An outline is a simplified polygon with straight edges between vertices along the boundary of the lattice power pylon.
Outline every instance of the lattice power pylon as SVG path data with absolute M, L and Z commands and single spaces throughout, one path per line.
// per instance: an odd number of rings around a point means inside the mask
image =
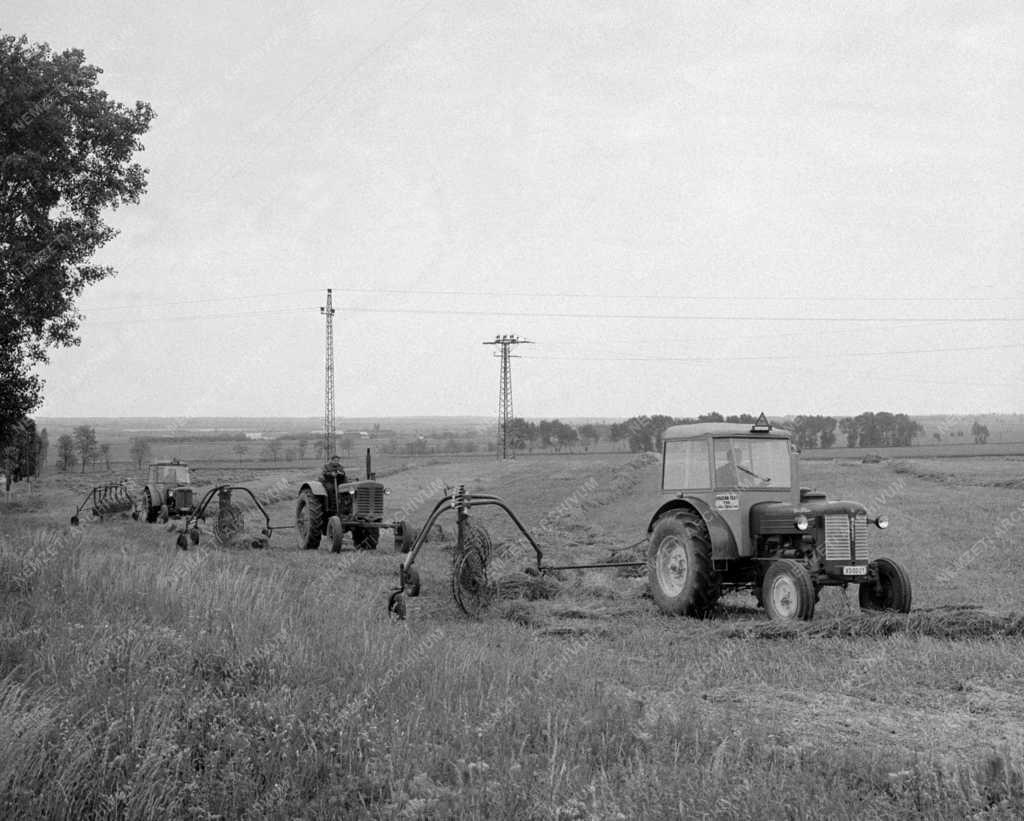
M 320 308 L 321 313 L 326 319 L 325 393 L 323 442 L 324 458 L 328 459 L 335 454 L 336 427 L 335 406 L 333 321 L 334 311 L 332 297 L 332 289 L 327 289 L 326 305 Z
M 495 356 L 500 356 L 501 363 L 499 389 L 497 458 L 500 460 L 507 459 L 509 454 L 509 428 L 513 415 L 510 360 L 514 355 L 510 353 L 512 347 L 519 344 L 533 344 L 528 340 L 519 338 L 513 334 L 497 335 L 493 341 L 484 342 L 485 345 L 501 345 L 500 355 L 496 350 Z

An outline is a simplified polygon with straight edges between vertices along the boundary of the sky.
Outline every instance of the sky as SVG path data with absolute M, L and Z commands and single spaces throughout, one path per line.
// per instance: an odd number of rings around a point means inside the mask
M 150 171 L 143 201 L 107 214 L 120 233 L 96 258 L 119 272 L 81 296 L 81 345 L 52 351 L 40 416 L 318 416 L 324 411 L 325 289 L 333 289 L 337 416 L 495 415 L 500 365 L 486 342 L 506 333 L 525 339 L 511 365 L 514 414 L 534 418 L 754 412 L 853 415 L 869 409 L 925 415 L 1024 411 L 1024 150 L 1024 5 L 1017 2 L 489 2 L 122 2 L 7 0 L 0 29 L 60 48 L 82 48 L 112 98 L 150 101 L 157 114 L 138 159 Z

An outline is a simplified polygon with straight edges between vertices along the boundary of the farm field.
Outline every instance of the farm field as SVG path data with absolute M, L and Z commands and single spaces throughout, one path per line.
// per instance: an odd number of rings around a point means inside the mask
M 570 571 L 542 583 L 517 573 L 533 556 L 498 512 L 480 515 L 498 544 L 514 556 L 495 571 L 505 595 L 478 621 L 459 613 L 448 590 L 454 516 L 447 518 L 416 561 L 424 583 L 404 622 L 389 621 L 385 606 L 400 560 L 386 534 L 377 552 L 299 551 L 293 530 L 278 530 L 265 550 L 217 545 L 208 533 L 188 552 L 175 550 L 173 526 L 143 525 L 122 516 L 72 529 L 67 520 L 96 474 L 50 476 L 0 506 L 0 726 L 4 726 L 0 809 L 5 817 L 635 818 L 640 817 L 1014 818 L 1024 813 L 1024 625 L 1020 599 L 1022 459 L 1011 457 L 862 461 L 844 458 L 805 463 L 803 483 L 890 515 L 888 531 L 872 531 L 875 552 L 902 562 L 914 583 L 914 610 L 907 616 L 861 616 L 854 591 L 824 590 L 814 621 L 796 627 L 772 625 L 747 594 L 731 594 L 706 621 L 665 617 L 645 595 L 646 578 L 613 571 Z M 446 485 L 502 495 L 534 532 L 552 563 L 634 556 L 658 500 L 659 461 L 648 455 L 613 454 L 497 462 L 483 459 L 394 461 L 377 467 L 391 491 L 387 512 L 420 525 Z M 224 465 L 199 468 L 197 483 L 242 482 L 267 499 L 274 524 L 291 523 L 298 484 L 314 470 Z

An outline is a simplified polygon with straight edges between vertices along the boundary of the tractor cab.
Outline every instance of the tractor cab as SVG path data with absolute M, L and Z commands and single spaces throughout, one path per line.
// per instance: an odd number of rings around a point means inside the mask
M 175 461 L 170 463 L 157 463 L 149 465 L 149 473 L 148 484 L 174 487 L 190 485 L 190 478 L 188 466 Z

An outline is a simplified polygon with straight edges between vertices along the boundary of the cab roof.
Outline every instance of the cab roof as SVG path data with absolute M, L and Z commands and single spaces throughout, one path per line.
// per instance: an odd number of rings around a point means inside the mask
M 752 430 L 753 426 L 747 423 L 705 422 L 701 423 L 677 425 L 667 428 L 662 435 L 662 440 L 677 439 L 686 439 L 707 436 L 746 436 L 752 438 L 768 438 L 787 439 L 791 437 L 789 431 L 781 429 L 761 430 Z

